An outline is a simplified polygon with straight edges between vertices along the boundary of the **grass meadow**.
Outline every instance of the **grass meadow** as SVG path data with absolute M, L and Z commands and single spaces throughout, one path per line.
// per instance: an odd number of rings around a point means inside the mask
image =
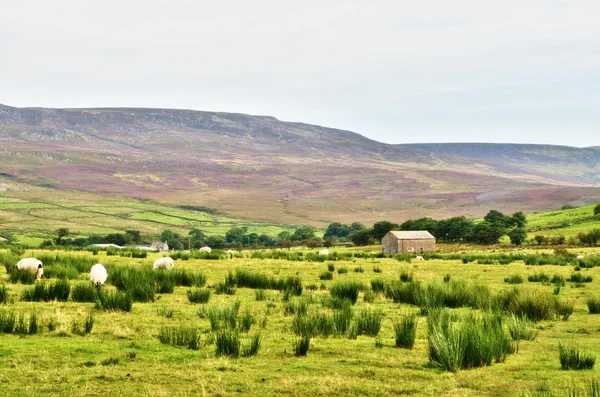
M 45 279 L 43 288 L 9 280 L 16 257 L 9 250 L 0 251 L 0 343 L 0 395 L 201 395 L 378 396 L 404 394 L 423 396 L 522 396 L 584 388 L 598 375 L 592 361 L 600 354 L 600 314 L 590 314 L 589 304 L 600 300 L 600 267 L 574 269 L 574 265 L 526 265 L 522 259 L 499 265 L 499 260 L 462 262 L 452 246 L 439 246 L 446 259 L 400 260 L 368 254 L 380 248 L 330 250 L 363 257 L 335 256 L 322 260 L 302 250 L 305 260 L 261 259 L 247 250 L 233 258 L 175 260 L 174 274 L 155 274 L 150 270 L 159 253 L 138 259 L 83 252 L 27 251 L 23 256 L 59 255 L 51 265 L 68 275 L 71 294 L 67 301 L 43 297 L 64 296 L 66 283 L 55 278 Z M 90 286 L 86 269 L 98 261 L 106 266 L 110 277 L 100 292 Z M 579 249 L 588 257 L 600 254 L 599 249 Z M 41 301 L 26 301 L 38 288 Z M 518 285 L 504 281 L 521 276 Z M 474 252 L 480 255 L 497 255 L 502 252 Z M 63 269 L 70 267 L 79 269 L 77 274 Z

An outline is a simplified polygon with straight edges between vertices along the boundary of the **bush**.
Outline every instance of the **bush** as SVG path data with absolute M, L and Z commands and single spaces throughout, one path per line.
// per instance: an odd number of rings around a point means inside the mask
M 331 296 L 342 299 L 347 299 L 353 303 L 351 304 L 355 304 L 358 298 L 358 293 L 364 289 L 364 285 L 359 282 L 353 281 L 351 282 L 337 282 L 332 285 L 330 291 Z
M 101 291 L 98 295 L 98 298 L 96 302 L 95 308 L 100 310 L 111 311 L 119 311 L 130 312 L 132 308 L 133 300 L 129 293 L 120 291 L 108 292 Z
M 188 290 L 187 292 L 187 296 L 190 303 L 200 303 L 204 304 L 208 302 L 211 296 L 211 291 L 207 289 L 196 289 L 194 290 Z
M 416 338 L 417 318 L 415 314 L 409 314 L 411 315 L 406 315 L 401 318 L 400 321 L 393 323 L 393 327 L 395 335 L 395 342 L 397 347 L 401 348 L 405 348 L 412 349 Z
M 333 278 L 333 273 L 329 271 L 325 272 L 320 273 L 319 278 L 321 280 L 332 280 Z
M 202 347 L 201 338 L 201 333 L 199 329 L 194 327 L 187 328 L 185 327 L 160 327 L 158 338 L 162 344 L 168 344 L 174 346 L 182 346 L 190 349 L 197 350 Z
M 516 274 L 514 275 L 513 275 L 504 279 L 504 282 L 511 284 L 522 284 L 524 281 L 523 277 L 520 275 Z
M 356 333 L 358 335 L 377 336 L 381 328 L 382 320 L 382 313 L 378 311 L 374 311 L 370 309 L 365 309 L 360 312 L 355 321 Z
M 589 353 L 580 350 L 577 345 L 573 344 L 567 345 L 559 341 L 559 358 L 562 369 L 567 370 L 578 370 L 593 369 L 595 362 L 595 356 Z

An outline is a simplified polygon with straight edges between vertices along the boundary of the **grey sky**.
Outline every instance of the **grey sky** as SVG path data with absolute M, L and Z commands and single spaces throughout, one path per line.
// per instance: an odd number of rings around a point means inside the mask
M 466 141 L 548 143 L 581 146 L 600 145 L 600 0 L 530 0 L 312 1 L 174 1 L 0 0 L 0 103 L 16 106 L 76 107 L 116 106 L 182 108 L 272 115 L 283 120 L 298 121 L 351 130 L 377 140 L 392 143 Z

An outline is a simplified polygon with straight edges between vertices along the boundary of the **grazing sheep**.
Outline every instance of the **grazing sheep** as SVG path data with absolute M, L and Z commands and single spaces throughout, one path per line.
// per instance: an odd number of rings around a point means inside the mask
M 39 263 L 38 268 L 35 273 L 35 279 L 36 281 L 40 281 L 43 275 L 43 271 L 42 264 L 40 264 Z
M 102 264 L 96 264 L 91 268 L 90 275 L 90 280 L 94 285 L 99 286 L 104 284 L 107 278 L 107 272 L 105 268 Z
M 33 273 L 37 273 L 39 268 L 40 270 L 42 267 L 42 262 L 36 258 L 24 258 L 19 261 L 16 265 L 17 269 L 22 270 L 28 270 L 32 272 Z M 42 273 L 43 275 L 43 271 L 42 269 Z
M 579 255 L 575 258 L 578 259 L 584 259 L 584 255 Z
M 226 251 L 227 256 L 230 256 L 228 257 L 233 258 L 234 254 L 234 251 L 230 249 Z
M 329 255 L 329 251 L 328 249 L 324 249 L 319 251 L 319 255 Z
M 170 270 L 174 267 L 174 263 L 172 258 L 170 257 L 163 257 L 156 260 L 153 265 L 153 270 L 163 269 Z
M 415 260 L 421 261 L 424 261 L 425 259 L 421 256 L 417 256 L 416 255 Z
M 203 247 L 199 249 L 200 252 L 206 252 L 210 254 L 212 250 L 210 247 L 206 246 Z

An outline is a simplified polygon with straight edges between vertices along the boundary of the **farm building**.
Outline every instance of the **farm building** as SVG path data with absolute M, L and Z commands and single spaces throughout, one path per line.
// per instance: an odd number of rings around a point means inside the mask
M 382 252 L 385 254 L 396 254 L 398 253 L 407 254 L 430 252 L 435 252 L 436 248 L 436 238 L 427 231 L 389 231 L 382 239 Z
M 153 242 L 150 247 L 150 249 L 154 250 L 158 250 L 160 252 L 165 252 L 169 251 L 169 247 L 166 241 L 164 242 Z

